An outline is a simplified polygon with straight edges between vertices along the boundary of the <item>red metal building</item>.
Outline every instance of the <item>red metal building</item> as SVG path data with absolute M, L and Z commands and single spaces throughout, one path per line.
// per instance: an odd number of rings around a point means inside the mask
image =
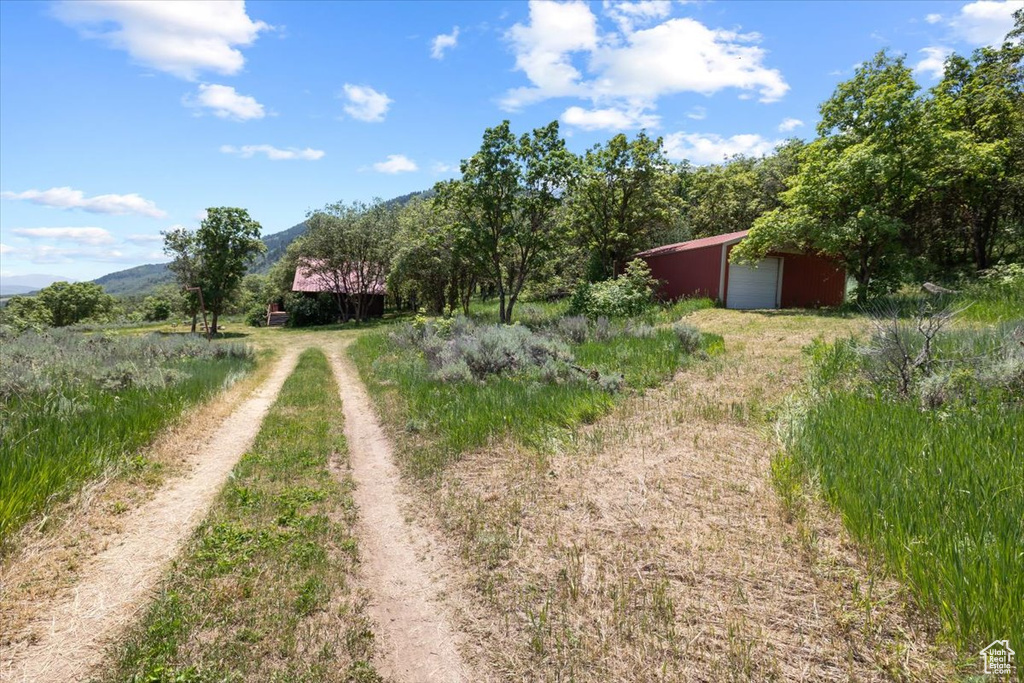
M 648 263 L 654 277 L 662 282 L 661 295 L 668 299 L 703 296 L 718 300 L 728 308 L 745 309 L 833 306 L 843 303 L 846 286 L 845 271 L 830 260 L 817 255 L 785 251 L 773 252 L 753 266 L 728 263 L 731 249 L 747 235 L 747 230 L 660 247 L 636 254 Z

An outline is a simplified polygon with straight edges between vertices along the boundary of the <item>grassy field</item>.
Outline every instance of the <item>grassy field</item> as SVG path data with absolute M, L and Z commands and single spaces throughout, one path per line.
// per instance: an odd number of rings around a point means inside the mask
M 66 331 L 53 330 L 43 334 L 29 333 L 3 339 L 3 360 L 0 379 L 0 545 L 32 515 L 44 508 L 48 501 L 61 498 L 84 481 L 111 467 L 132 466 L 129 456 L 146 443 L 185 409 L 240 378 L 253 367 L 252 351 L 245 346 L 178 337 L 151 336 L 119 339 Z
M 928 373 L 920 370 L 908 395 L 900 395 L 887 382 L 876 361 L 883 343 L 876 338 L 870 344 L 850 342 L 814 346 L 815 366 L 803 406 L 789 433 L 786 454 L 775 461 L 776 482 L 786 503 L 799 507 L 800 490 L 810 482 L 839 512 L 850 534 L 884 559 L 891 572 L 907 585 L 928 613 L 937 615 L 943 634 L 962 652 L 973 653 L 996 638 L 1024 641 L 1024 455 L 1024 358 L 1011 324 L 981 328 L 963 327 L 937 336 L 934 368 Z
M 495 440 L 507 438 L 532 447 L 545 447 L 578 425 L 592 423 L 611 408 L 620 390 L 608 389 L 609 382 L 628 390 L 644 390 L 670 379 L 674 372 L 691 359 L 697 348 L 687 348 L 674 329 L 646 327 L 637 333 L 621 322 L 604 325 L 592 324 L 567 346 L 577 366 L 601 377 L 600 381 L 589 381 L 571 373 L 548 382 L 531 372 L 508 372 L 473 381 L 444 381 L 433 375 L 421 349 L 395 343 L 395 337 L 386 331 L 363 335 L 352 346 L 350 352 L 372 394 L 387 406 L 393 420 L 404 422 L 405 432 L 415 434 L 420 445 L 411 451 L 408 466 L 417 477 L 434 474 L 454 457 Z M 558 322 L 557 306 L 540 307 L 530 321 L 544 331 Z M 720 349 L 721 339 L 708 334 L 699 343 L 707 350 Z M 529 317 L 532 310 L 524 306 L 520 310 Z
M 351 681 L 359 683 L 381 680 L 369 663 L 374 643 L 369 623 L 363 613 L 363 600 L 351 581 L 359 556 L 353 532 L 356 514 L 351 495 L 352 481 L 334 474 L 345 471 L 346 448 L 342 431 L 343 418 L 336 385 L 322 351 L 307 350 L 270 411 L 251 451 L 245 455 L 208 516 L 173 567 L 154 604 L 114 651 L 114 665 L 98 680 L 172 682 L 215 681 Z

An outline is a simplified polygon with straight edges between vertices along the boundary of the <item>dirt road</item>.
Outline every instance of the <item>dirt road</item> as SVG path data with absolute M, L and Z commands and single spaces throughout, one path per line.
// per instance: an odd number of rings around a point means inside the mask
M 195 435 L 205 443 L 191 472 L 169 483 L 144 505 L 129 513 L 120 535 L 111 541 L 107 549 L 90 559 L 80 574 L 81 579 L 48 609 L 0 655 L 0 681 L 63 681 L 84 680 L 91 668 L 102 659 L 104 646 L 148 604 L 148 596 L 167 566 L 202 519 L 236 463 L 252 443 L 262 421 L 296 363 L 301 349 L 293 347 L 284 353 L 265 382 L 221 423 L 214 433 Z
M 382 674 L 401 683 L 447 682 L 468 681 L 471 677 L 459 653 L 459 636 L 446 615 L 440 599 L 445 591 L 445 576 L 449 569 L 430 533 L 405 517 L 408 507 L 389 441 L 383 431 L 357 372 L 342 351 L 335 350 L 330 355 L 344 405 L 345 429 L 353 477 L 358 485 L 354 493 L 360 516 L 360 558 L 371 595 L 370 613 L 375 622 L 382 660 L 377 663 Z

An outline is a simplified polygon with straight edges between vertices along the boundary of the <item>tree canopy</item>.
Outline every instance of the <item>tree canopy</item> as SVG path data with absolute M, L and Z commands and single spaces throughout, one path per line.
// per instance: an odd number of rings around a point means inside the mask
M 183 288 L 201 288 L 204 305 L 212 313 L 211 334 L 218 330 L 218 318 L 238 288 L 249 267 L 256 257 L 266 250 L 260 238 L 261 225 L 251 218 L 245 209 L 229 207 L 210 207 L 198 230 L 193 232 L 181 227 L 164 233 L 164 252 L 175 258 L 169 266 Z

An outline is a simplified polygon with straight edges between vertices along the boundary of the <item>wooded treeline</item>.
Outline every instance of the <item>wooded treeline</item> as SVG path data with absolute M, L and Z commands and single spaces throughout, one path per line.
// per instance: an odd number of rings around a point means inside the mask
M 969 276 L 998 262 L 1024 259 L 1024 13 L 1017 12 L 1016 27 L 1002 46 L 948 57 L 944 79 L 931 89 L 921 89 L 903 57 L 880 52 L 862 65 L 821 106 L 817 136 L 813 141 L 788 140 L 765 158 L 738 156 L 704 167 L 669 162 L 660 137 L 618 135 L 578 156 L 567 149 L 556 122 L 524 134 L 515 135 L 507 121 L 485 131 L 479 151 L 461 163 L 461 176 L 401 205 L 376 201 L 368 205 L 332 205 L 310 214 L 308 235 L 293 244 L 277 270 L 281 291 L 286 291 L 296 263 L 304 259 L 349 269 L 370 259 L 379 265 L 392 297 L 434 313 L 467 307 L 475 291 L 493 295 L 506 322 L 521 298 L 566 295 L 580 284 L 617 276 L 634 253 L 660 244 L 748 229 L 752 234 L 734 253 L 737 260 L 757 259 L 773 248 L 802 248 L 837 258 L 856 281 L 859 300 L 891 291 L 905 282 Z

